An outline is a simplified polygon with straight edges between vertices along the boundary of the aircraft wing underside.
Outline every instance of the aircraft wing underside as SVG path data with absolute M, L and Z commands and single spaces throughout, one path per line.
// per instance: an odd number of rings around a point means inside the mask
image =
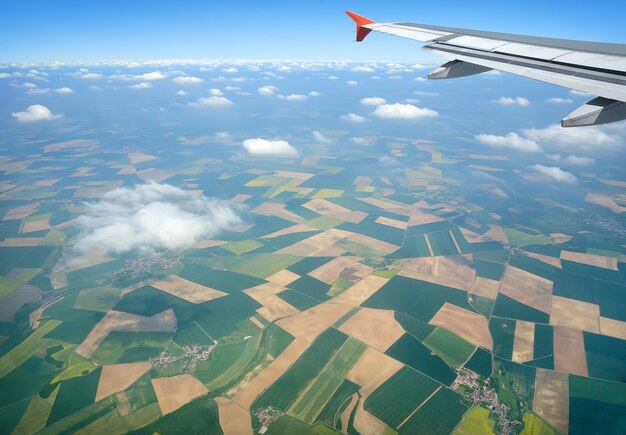
M 362 41 L 372 30 L 406 38 L 425 43 L 424 49 L 441 55 L 449 61 L 427 75 L 431 79 L 459 78 L 495 69 L 538 80 L 598 96 L 573 112 L 560 122 L 565 127 L 602 124 L 626 119 L 626 45 L 619 44 L 577 41 L 462 29 L 407 23 L 378 23 L 350 12 L 346 12 L 357 23 L 357 41 Z

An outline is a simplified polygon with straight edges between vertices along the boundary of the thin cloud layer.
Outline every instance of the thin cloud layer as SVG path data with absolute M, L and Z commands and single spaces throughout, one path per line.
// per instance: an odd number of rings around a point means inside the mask
M 503 96 L 496 100 L 493 100 L 494 103 L 499 104 L 505 106 L 511 106 L 515 105 L 517 106 L 526 107 L 530 105 L 530 101 L 527 99 L 523 97 L 505 97 Z
M 379 97 L 367 97 L 369 98 L 364 98 L 360 101 L 362 105 L 374 106 L 378 106 L 386 103 L 386 99 Z
M 25 111 L 12 113 L 13 118 L 20 122 L 33 122 L 56 119 L 61 117 L 61 115 L 55 115 L 45 106 L 37 104 L 33 105 L 30 105 Z
M 198 107 L 223 107 L 230 106 L 234 104 L 231 100 L 221 96 L 212 96 L 208 97 L 202 97 L 197 99 L 196 103 L 191 103 L 191 105 Z
M 420 108 L 411 104 L 406 104 L 397 103 L 393 104 L 384 104 L 377 107 L 373 113 L 376 116 L 383 119 L 402 119 L 406 120 L 413 119 L 417 119 L 427 117 L 434 117 L 438 116 L 438 112 L 425 108 Z
M 565 171 L 558 167 L 551 167 L 537 164 L 530 167 L 534 170 L 560 183 L 573 184 L 577 182 L 577 178 L 569 172 Z
M 175 83 L 180 85 L 195 84 L 203 83 L 205 81 L 204 80 L 198 77 L 190 76 L 180 76 L 173 79 L 171 80 Z
M 249 154 L 261 156 L 275 156 L 294 157 L 298 155 L 298 151 L 285 140 L 270 140 L 259 138 L 245 139 L 242 144 L 244 148 Z
M 127 188 L 119 188 L 105 194 L 99 202 L 86 204 L 86 213 L 78 218 L 79 236 L 74 248 L 77 253 L 97 252 L 122 253 L 133 251 L 148 254 L 161 250 L 171 250 L 187 248 L 201 240 L 214 237 L 222 231 L 239 225 L 241 220 L 236 209 L 231 205 L 201 196 L 195 196 L 172 185 L 151 183 Z
M 366 118 L 362 116 L 352 113 L 351 113 L 344 115 L 340 116 L 340 119 L 346 121 L 354 123 L 362 123 L 366 122 Z

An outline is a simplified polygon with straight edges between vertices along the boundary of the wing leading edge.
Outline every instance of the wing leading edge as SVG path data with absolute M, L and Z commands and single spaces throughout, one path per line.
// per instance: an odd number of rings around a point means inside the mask
M 464 77 L 495 69 L 561 86 L 578 91 L 598 96 L 573 112 L 561 121 L 563 127 L 598 125 L 626 119 L 626 44 L 618 44 L 578 41 L 463 29 L 408 23 L 378 23 L 347 10 L 348 15 L 355 21 L 357 29 L 356 40 L 360 42 L 372 31 L 380 32 L 402 37 L 425 43 L 424 49 L 437 53 L 449 61 L 428 75 L 429 79 L 440 79 Z

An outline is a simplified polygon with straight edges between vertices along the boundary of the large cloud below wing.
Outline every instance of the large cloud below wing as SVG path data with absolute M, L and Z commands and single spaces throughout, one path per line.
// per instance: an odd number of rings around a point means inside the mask
M 120 253 L 135 251 L 142 253 L 151 253 L 158 250 L 187 248 L 203 239 L 215 237 L 219 233 L 240 224 L 241 220 L 235 206 L 201 196 L 197 196 L 171 185 L 165 184 L 150 183 L 130 188 L 119 188 L 105 194 L 99 202 L 87 204 L 87 212 L 77 220 L 81 232 L 75 246 L 77 253 L 99 252 Z

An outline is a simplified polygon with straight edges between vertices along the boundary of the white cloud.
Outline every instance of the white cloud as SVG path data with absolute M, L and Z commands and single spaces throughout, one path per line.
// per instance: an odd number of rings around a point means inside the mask
M 374 106 L 378 106 L 386 103 L 386 101 L 384 98 L 376 97 L 367 97 L 369 98 L 365 98 L 361 99 L 360 103 L 364 105 Z
M 298 151 L 285 140 L 268 140 L 260 138 L 255 138 L 251 139 L 247 139 L 242 142 L 243 146 L 247 152 L 253 155 L 268 156 L 283 156 L 294 157 L 298 155 Z
M 48 108 L 42 105 L 36 104 L 28 107 L 25 111 L 19 112 L 13 112 L 12 115 L 17 121 L 24 122 L 32 122 L 39 121 L 56 119 L 61 117 L 61 115 L 54 115 Z
M 10 77 L 11 75 L 7 73 L 0 73 L 0 79 L 2 79 Z
M 240 91 L 241 89 L 240 87 L 234 86 L 227 86 L 224 88 L 228 91 Z
M 336 76 L 333 75 L 329 76 L 328 75 L 328 80 L 336 80 L 340 79 Z
M 190 76 L 180 76 L 173 79 L 171 80 L 175 83 L 181 85 L 194 84 L 198 84 L 204 82 L 204 80 L 198 77 Z
M 165 249 L 171 250 L 187 248 L 201 240 L 214 237 L 220 232 L 238 225 L 242 222 L 233 206 L 201 196 L 196 196 L 170 185 L 151 182 L 131 188 L 119 188 L 105 194 L 99 202 L 86 204 L 86 213 L 78 218 L 80 234 L 74 248 L 77 253 L 96 252 L 123 253 L 133 251 L 146 254 Z
M 352 68 L 352 71 L 359 72 L 374 72 L 374 69 L 371 68 L 366 66 L 356 66 Z
M 356 86 L 360 83 L 358 81 L 352 80 L 348 80 L 350 81 L 346 81 L 346 84 L 350 86 Z
M 187 91 L 186 93 L 184 90 L 180 90 L 176 92 L 176 95 L 180 96 L 184 96 L 187 95 Z
M 529 106 L 531 102 L 527 99 L 523 97 L 505 97 L 503 96 L 496 100 L 492 100 L 494 103 L 506 106 L 510 106 L 515 105 L 523 107 Z
M 215 88 L 213 88 L 209 90 L 209 94 L 212 96 L 220 96 L 218 97 L 224 96 L 223 92 L 219 89 Z
M 553 104 L 569 104 L 573 103 L 573 100 L 569 98 L 564 98 L 554 97 L 546 100 L 546 102 Z
M 384 166 L 390 167 L 393 166 L 398 166 L 400 163 L 398 159 L 394 157 L 388 155 L 384 155 L 380 157 L 379 156 L 378 162 Z
M 553 179 L 554 180 L 561 183 L 572 184 L 576 182 L 577 178 L 569 172 L 563 170 L 558 167 L 550 167 L 542 165 L 537 164 L 530 167 L 534 170 Z
M 142 82 L 134 85 L 130 85 L 129 88 L 134 89 L 147 89 L 152 88 L 152 84 L 148 82 Z
M 190 104 L 196 106 L 209 107 L 223 107 L 233 105 L 233 102 L 228 99 L 224 97 L 218 96 L 212 96 L 208 97 L 197 98 L 199 99 L 194 103 Z
M 308 98 L 306 95 L 298 94 L 291 94 L 286 96 L 282 95 L 279 95 L 279 98 L 289 101 L 303 101 L 307 99 Z
M 581 157 L 574 155 L 562 156 L 559 154 L 554 154 L 550 155 L 547 155 L 548 158 L 556 162 L 560 162 L 565 164 L 581 166 L 587 166 L 591 165 L 595 163 L 595 159 L 587 157 Z
M 259 88 L 258 88 L 257 92 L 261 95 L 266 96 L 270 96 L 274 95 L 277 90 L 278 92 L 278 87 L 271 85 L 267 85 Z
M 69 94 L 74 93 L 74 90 L 68 87 L 62 87 L 54 90 L 54 92 L 61 94 Z
M 238 69 L 233 67 L 229 67 L 222 70 L 223 72 L 231 74 L 237 73 L 239 71 Z
M 151 72 L 133 76 L 135 80 L 145 80 L 149 81 L 160 80 L 167 78 L 167 74 L 164 73 L 160 71 L 155 71 Z
M 366 118 L 362 116 L 352 113 L 351 113 L 344 115 L 340 116 L 340 119 L 346 121 L 356 123 L 362 123 L 366 122 Z
M 367 136 L 365 137 L 353 137 L 351 138 L 351 142 L 356 145 L 363 146 L 367 146 L 374 145 L 377 141 L 377 137 L 373 136 Z
M 75 76 L 75 77 L 84 79 L 89 80 L 93 80 L 100 79 L 104 77 L 103 74 L 98 73 L 82 72 L 76 75 Z
M 323 95 L 319 92 L 315 91 L 310 91 L 308 95 L 311 97 L 317 97 Z
M 384 104 L 377 107 L 373 113 L 377 117 L 385 119 L 416 119 L 426 117 L 434 117 L 438 116 L 438 112 L 427 108 L 420 108 L 411 104 L 406 104 L 396 103 L 394 104 Z
M 625 136 L 618 131 L 617 133 L 609 133 L 611 126 L 603 127 L 564 128 L 559 125 L 554 125 L 543 129 L 529 129 L 523 130 L 523 134 L 530 139 L 554 148 L 561 148 L 569 152 L 580 152 L 587 153 L 596 152 L 601 149 L 606 150 L 610 150 L 622 147 L 625 141 Z
M 313 131 L 312 133 L 316 141 L 322 143 L 331 143 L 334 141 L 333 140 L 327 137 L 320 132 L 318 131 Z
M 474 137 L 479 143 L 496 148 L 508 148 L 526 152 L 538 152 L 542 151 L 539 145 L 534 140 L 522 137 L 520 137 L 517 133 L 511 132 L 504 136 L 501 136 L 485 134 L 480 134 Z

